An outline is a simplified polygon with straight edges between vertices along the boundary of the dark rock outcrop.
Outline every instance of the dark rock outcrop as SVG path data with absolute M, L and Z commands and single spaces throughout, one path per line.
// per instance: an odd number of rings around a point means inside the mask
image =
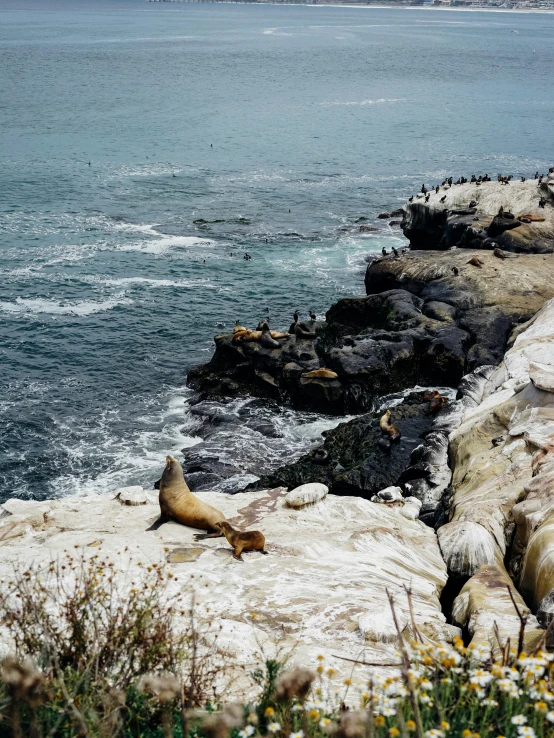
M 309 482 L 320 482 L 326 484 L 332 494 L 361 496 L 368 499 L 382 489 L 413 478 L 409 473 L 404 481 L 414 450 L 422 447 L 424 436 L 431 431 L 436 416 L 429 414 L 429 402 L 424 400 L 424 393 L 411 393 L 401 404 L 392 407 L 392 421 L 401 431 L 401 440 L 390 442 L 380 429 L 379 420 L 385 409 L 364 415 L 324 433 L 323 453 L 320 447 L 300 458 L 297 462 L 282 467 L 263 477 L 249 488 L 265 488 L 284 485 L 290 489 Z M 424 469 L 412 473 L 420 477 L 424 476 Z
M 367 296 L 342 298 L 328 310 L 326 323 L 312 322 L 307 337 L 291 335 L 279 340 L 279 348 L 266 347 L 258 340 L 238 341 L 231 335 L 216 336 L 216 352 L 210 362 L 189 372 L 188 384 L 206 396 L 251 394 L 330 414 L 359 413 L 371 410 L 375 398 L 416 385 L 438 385 L 455 387 L 464 375 L 480 366 L 498 364 L 502 358 L 511 330 L 532 316 L 554 292 L 550 276 L 554 255 L 523 255 L 502 261 L 485 252 L 473 252 L 459 249 L 447 252 L 414 252 L 395 258 L 377 259 L 368 264 L 365 281 Z M 467 262 L 477 253 L 483 263 L 479 268 Z M 323 368 L 331 370 L 325 377 L 313 372 Z
M 420 193 L 404 206 L 403 231 L 414 249 L 446 249 L 451 247 L 492 249 L 497 245 L 506 251 L 521 253 L 550 253 L 554 251 L 554 174 L 550 175 L 539 184 L 537 179 L 503 185 L 499 182 L 471 183 L 439 187 L 438 192 L 432 191 L 425 197 Z M 505 217 L 504 212 L 515 217 Z M 539 206 L 542 198 L 545 206 Z

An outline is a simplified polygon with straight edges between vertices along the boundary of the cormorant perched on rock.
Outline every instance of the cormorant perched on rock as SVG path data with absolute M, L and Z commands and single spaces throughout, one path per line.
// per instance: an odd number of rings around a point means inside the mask
M 538 181 L 539 186 L 542 183 L 543 175 L 540 175 Z
M 428 202 L 430 197 L 430 195 L 428 192 L 425 197 L 425 202 Z
M 399 258 L 399 253 L 397 249 L 393 246 L 392 248 L 392 252 L 393 252 L 395 258 Z
M 458 267 L 454 266 L 453 265 L 451 269 L 455 277 L 459 275 L 459 271 Z
M 440 200 L 440 202 L 445 202 L 447 196 L 445 194 Z
M 410 196 L 409 201 L 410 202 L 414 201 L 413 200 L 413 196 Z
M 438 194 L 439 190 L 439 186 L 437 185 L 435 188 L 435 194 Z
M 539 175 L 539 173 L 540 172 L 536 171 L 534 177 L 534 179 L 538 179 Z
M 539 206 L 540 208 L 544 208 L 546 204 L 547 201 L 546 200 L 544 197 L 541 197 L 539 201 Z
M 297 323 L 299 319 L 299 313 L 297 309 L 294 313 L 293 318 L 294 322 Z
M 426 189 L 425 184 L 422 184 L 421 193 L 426 194 L 427 192 L 427 187 Z
M 468 207 L 470 208 L 474 208 L 477 204 L 477 201 L 473 200 L 471 201 L 470 202 Z
M 526 181 L 526 177 L 522 176 L 521 178 L 521 182 L 525 182 Z
M 449 177 L 447 181 L 448 185 L 451 186 L 452 186 L 453 177 Z
M 382 254 L 383 256 L 387 256 L 388 255 L 385 247 L 383 247 L 382 250 Z
M 500 206 L 497 216 L 502 217 L 504 211 L 503 206 Z
M 315 314 L 311 309 L 309 313 L 310 315 L 310 319 L 313 321 L 315 321 L 317 318 L 316 314 Z

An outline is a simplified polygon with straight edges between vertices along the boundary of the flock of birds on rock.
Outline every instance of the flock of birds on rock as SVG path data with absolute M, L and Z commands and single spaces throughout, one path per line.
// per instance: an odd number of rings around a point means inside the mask
M 457 179 L 455 182 L 452 177 L 445 178 L 440 185 L 436 185 L 429 188 L 423 182 L 420 192 L 409 197 L 408 201 L 413 202 L 414 198 L 419 198 L 424 197 L 425 202 L 428 202 L 432 193 L 438 194 L 441 188 L 447 190 L 454 186 L 469 183 L 479 186 L 483 183 L 493 181 L 489 175 L 487 174 L 477 176 L 473 173 L 470 180 L 462 176 Z M 496 181 L 503 185 L 509 185 L 514 175 L 505 176 L 498 173 Z M 546 175 L 535 171 L 534 179 L 540 185 Z M 545 207 L 547 200 L 541 197 L 539 203 L 539 207 Z M 554 167 L 551 167 L 548 172 L 550 174 L 554 173 Z M 527 177 L 521 176 L 521 182 L 527 181 Z M 440 201 L 443 202 L 447 199 L 445 194 Z

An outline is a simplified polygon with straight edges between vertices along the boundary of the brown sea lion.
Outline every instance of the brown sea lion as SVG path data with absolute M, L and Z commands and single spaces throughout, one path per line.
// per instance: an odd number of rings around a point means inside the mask
M 233 333 L 234 333 L 244 332 L 248 330 L 245 327 L 240 325 L 238 321 L 236 321 L 236 323 L 233 329 Z
M 316 337 L 316 333 L 309 328 L 305 323 L 297 323 L 295 324 L 295 328 L 294 332 L 297 338 L 306 339 L 311 339 Z
M 444 408 L 448 401 L 448 399 L 440 394 L 438 391 L 434 390 L 429 392 L 424 396 L 424 400 L 429 401 L 429 413 L 433 414 L 437 413 Z
M 242 532 L 235 529 L 226 521 L 221 521 L 215 525 L 222 533 L 233 548 L 233 557 L 238 560 L 243 561 L 242 556 L 242 551 L 259 551 L 264 554 L 268 553 L 265 549 L 265 536 L 259 531 L 248 531 Z
M 322 368 L 314 370 L 302 374 L 302 378 L 313 378 L 330 379 L 330 380 L 339 378 L 338 377 L 337 373 L 331 370 L 325 368 Z
M 475 256 L 471 258 L 470 258 L 467 263 L 479 268 L 482 268 L 484 262 L 476 256 Z
M 281 344 L 277 340 L 272 337 L 271 332 L 269 326 L 267 322 L 263 322 L 260 329 L 261 333 L 260 342 L 263 347 L 271 349 L 281 348 Z
M 519 220 L 523 220 L 527 222 L 544 222 L 545 218 L 541 216 L 538 216 L 530 214 L 525 214 L 518 217 Z
M 401 436 L 401 432 L 395 425 L 391 423 L 391 411 L 388 409 L 380 419 L 379 424 L 382 432 L 388 436 L 391 441 L 399 440 Z
M 160 517 L 146 530 L 155 530 L 165 523 L 171 520 L 190 527 L 208 531 L 209 537 L 217 537 L 221 535 L 220 529 L 216 527 L 217 522 L 225 522 L 225 517 L 222 512 L 199 499 L 199 498 L 192 494 L 185 481 L 181 464 L 171 456 L 166 456 L 166 464 L 160 482 L 159 491 Z

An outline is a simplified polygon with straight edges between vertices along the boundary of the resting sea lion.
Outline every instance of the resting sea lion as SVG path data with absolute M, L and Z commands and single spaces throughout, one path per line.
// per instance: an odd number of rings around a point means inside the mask
M 481 259 L 475 256 L 468 260 L 467 264 L 470 264 L 479 268 L 483 268 L 482 267 L 484 263 Z
M 181 464 L 171 456 L 167 456 L 165 468 L 160 481 L 159 492 L 160 516 L 147 530 L 157 530 L 163 523 L 173 520 L 181 524 L 194 528 L 208 531 L 209 537 L 217 537 L 221 535 L 220 529 L 216 527 L 217 523 L 225 521 L 225 516 L 217 509 L 202 501 L 191 492 L 185 481 Z
M 520 222 L 522 220 L 530 222 L 544 222 L 545 218 L 543 217 L 530 214 L 526 214 L 519 216 L 519 218 Z
M 391 423 L 391 411 L 387 410 L 381 418 L 379 423 L 380 425 L 381 431 L 387 435 L 391 441 L 395 440 L 399 440 L 401 436 L 401 432 L 396 426 Z
M 302 377 L 307 378 L 337 379 L 338 377 L 337 373 L 331 370 L 323 368 L 318 369 L 314 370 L 302 374 Z
M 239 324 L 239 321 L 237 320 L 233 329 L 233 333 L 237 333 L 246 331 L 247 329 Z
M 316 333 L 310 330 L 308 326 L 304 323 L 296 323 L 294 332 L 297 338 L 310 339 L 316 337 Z
M 233 528 L 227 521 L 223 520 L 215 525 L 222 533 L 233 548 L 233 557 L 238 560 L 243 561 L 242 556 L 242 551 L 259 551 L 264 554 L 268 553 L 265 549 L 265 536 L 259 531 L 250 531 L 242 532 Z
M 278 341 L 273 338 L 268 324 L 266 321 L 261 324 L 261 331 L 260 342 L 263 347 L 271 349 L 280 348 L 281 346 Z
M 424 400 L 429 401 L 429 413 L 434 414 L 438 412 L 444 408 L 448 401 L 448 399 L 440 394 L 438 391 L 434 390 L 429 392 L 424 396 Z

